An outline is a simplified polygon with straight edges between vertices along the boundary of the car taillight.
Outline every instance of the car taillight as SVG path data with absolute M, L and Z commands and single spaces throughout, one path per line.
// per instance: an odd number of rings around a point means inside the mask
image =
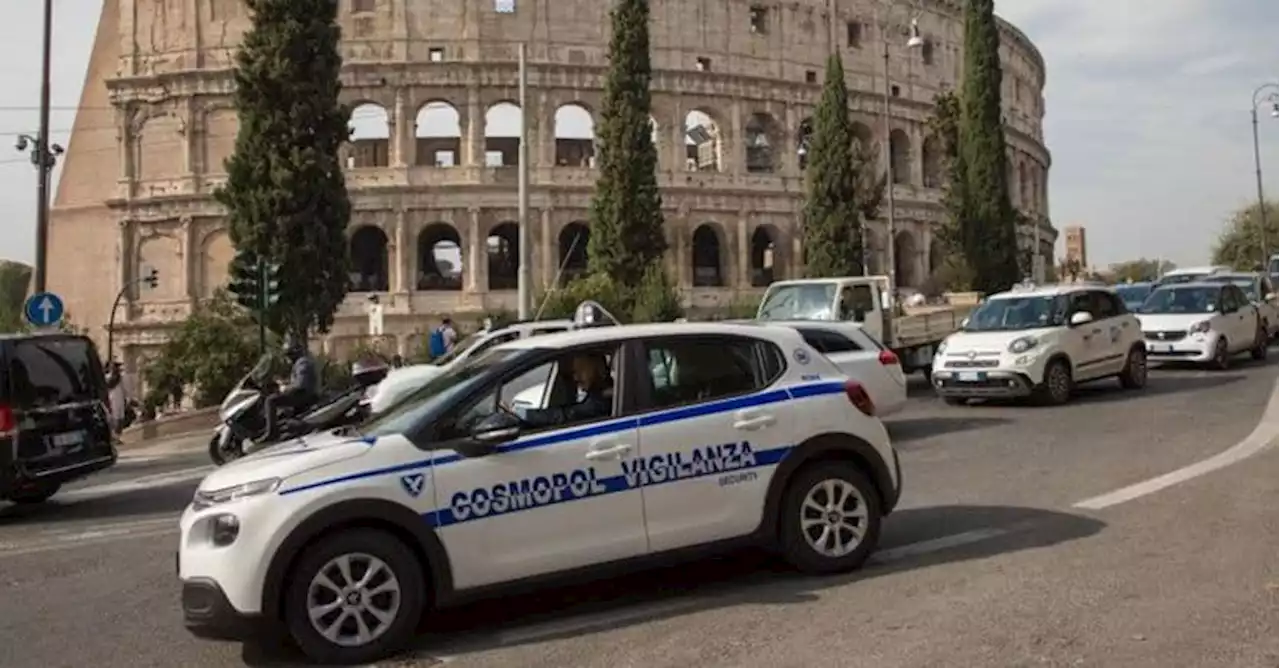
M 897 355 L 892 350 L 882 350 L 879 354 L 878 359 L 880 364 L 888 366 L 894 365 L 898 365 L 900 361 Z
M 845 383 L 845 392 L 852 405 L 865 415 L 870 416 L 874 416 L 875 408 L 871 398 L 862 385 L 856 381 L 850 380 Z
M 12 409 L 9 405 L 0 404 L 0 436 L 10 436 L 16 429 L 16 423 Z

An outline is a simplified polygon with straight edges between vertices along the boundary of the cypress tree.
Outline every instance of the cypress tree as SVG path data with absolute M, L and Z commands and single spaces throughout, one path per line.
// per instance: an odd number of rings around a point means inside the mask
M 989 294 L 1007 289 L 1020 280 L 1014 211 L 1008 196 L 1007 161 L 1003 128 L 1001 97 L 1002 72 L 999 57 L 999 37 L 992 0 L 966 0 L 965 8 L 964 73 L 958 127 L 958 158 L 963 176 L 960 197 L 960 234 L 966 260 L 974 275 L 973 289 Z
M 858 174 L 855 168 L 853 150 L 854 136 L 848 110 L 848 95 L 841 58 L 834 54 L 828 58 L 823 91 L 813 117 L 813 133 L 810 139 L 806 172 L 806 197 L 803 212 L 803 232 L 806 273 L 808 277 L 826 277 L 862 275 L 864 271 L 861 260 L 863 240 L 861 235 L 858 194 Z
M 661 262 L 667 247 L 663 224 L 662 203 L 656 179 L 657 153 L 652 139 L 650 82 L 651 76 L 649 24 L 650 13 L 648 0 L 620 0 L 611 12 L 612 32 L 609 49 L 610 64 L 605 80 L 599 128 L 598 177 L 590 211 L 590 232 L 588 250 L 590 272 L 608 275 L 623 286 L 640 286 L 651 265 Z
M 279 300 L 265 316 L 272 331 L 305 335 L 311 331 L 327 331 L 348 288 L 348 246 L 346 232 L 351 210 L 338 150 L 349 137 L 350 110 L 339 103 L 341 58 L 338 49 L 340 29 L 336 21 L 339 0 L 245 0 L 253 19 L 236 58 L 234 101 L 240 123 L 234 150 L 226 164 L 228 180 L 215 196 L 226 209 L 231 240 L 240 252 L 280 266 Z

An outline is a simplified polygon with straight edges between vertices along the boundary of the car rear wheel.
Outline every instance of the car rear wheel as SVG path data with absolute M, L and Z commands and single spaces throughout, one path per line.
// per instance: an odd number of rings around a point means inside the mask
M 284 604 L 284 620 L 291 636 L 301 650 L 315 662 L 330 664 L 362 664 L 378 661 L 406 648 L 415 631 L 425 604 L 424 567 L 409 548 L 396 537 L 379 530 L 355 529 L 333 534 L 307 550 L 292 570 Z
M 780 548 L 785 559 L 799 571 L 810 574 L 830 574 L 850 571 L 862 565 L 877 543 L 881 525 L 881 502 L 877 491 L 865 474 L 852 463 L 841 461 L 828 461 L 802 468 L 790 482 L 784 495 L 781 511 Z
M 25 505 L 32 505 L 42 503 L 48 500 L 60 490 L 61 484 L 43 484 L 37 483 L 16 490 L 9 495 L 9 500 L 16 504 Z

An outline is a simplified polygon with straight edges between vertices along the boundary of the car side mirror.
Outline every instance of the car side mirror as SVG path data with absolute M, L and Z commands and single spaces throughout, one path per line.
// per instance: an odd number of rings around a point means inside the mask
M 1264 299 L 1264 301 L 1269 302 L 1275 302 L 1277 299 L 1277 293 L 1272 292 L 1267 294 Z
M 1078 311 L 1073 314 L 1069 320 L 1070 326 L 1074 327 L 1084 325 L 1093 321 L 1093 317 L 1090 312 L 1082 311 Z
M 486 456 L 493 453 L 498 445 L 515 440 L 520 435 L 522 426 L 519 417 L 503 411 L 499 411 L 482 419 L 472 428 L 470 438 L 462 440 L 455 449 L 464 456 L 470 458 Z

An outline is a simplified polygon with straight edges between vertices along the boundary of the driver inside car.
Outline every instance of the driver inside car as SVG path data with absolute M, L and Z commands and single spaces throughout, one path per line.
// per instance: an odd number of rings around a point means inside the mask
M 612 413 L 613 397 L 613 382 L 605 356 L 599 353 L 582 353 L 572 356 L 570 366 L 573 382 L 577 389 L 575 400 L 568 404 L 541 409 L 528 409 L 521 419 L 527 425 L 537 427 L 547 427 L 588 421 L 607 417 Z

